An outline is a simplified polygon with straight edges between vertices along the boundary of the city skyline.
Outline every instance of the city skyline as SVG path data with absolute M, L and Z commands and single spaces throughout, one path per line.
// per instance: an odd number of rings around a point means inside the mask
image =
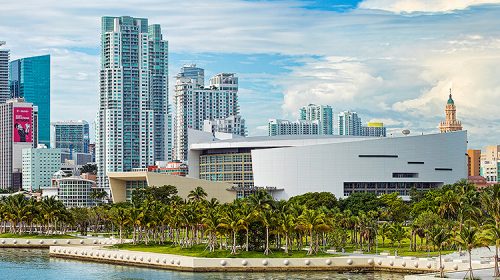
M 452 87 L 457 109 L 457 116 L 469 132 L 469 147 L 478 148 L 496 142 L 498 127 L 493 100 L 500 95 L 495 69 L 500 60 L 498 39 L 500 32 L 489 27 L 499 22 L 500 6 L 492 1 L 480 1 L 481 5 L 472 5 L 475 1 L 464 1 L 459 4 L 437 1 L 431 6 L 422 1 L 414 1 L 412 5 L 397 1 L 368 0 L 364 1 L 340 1 L 341 5 L 333 5 L 331 1 L 222 1 L 209 7 L 198 0 L 174 6 L 164 2 L 150 1 L 142 7 L 125 1 L 118 10 L 110 3 L 62 4 L 50 1 L 40 6 L 36 18 L 27 17 L 18 3 L 4 5 L 7 12 L 4 21 L 0 22 L 0 30 L 5 30 L 6 48 L 10 49 L 11 60 L 35 55 L 50 54 L 52 58 L 52 121 L 71 119 L 84 119 L 92 122 L 97 111 L 98 91 L 100 17 L 104 15 L 143 17 L 160 24 L 170 45 L 170 84 L 184 63 L 196 63 L 207 71 L 208 77 L 220 72 L 236 73 L 240 79 L 240 108 L 249 128 L 249 135 L 265 135 L 269 118 L 296 119 L 299 108 L 310 103 L 332 105 L 335 114 L 345 110 L 357 111 L 366 121 L 378 120 L 387 125 L 389 134 L 408 128 L 414 134 L 437 132 L 449 88 Z M 16 24 L 15 18 L 23 18 L 23 25 Z M 19 36 L 33 31 L 38 31 L 32 36 Z M 208 20 L 224 16 L 224 21 Z M 179 9 L 185 9 L 187 13 L 174 13 Z M 221 45 L 220 38 L 229 38 Z M 171 87 L 169 94 L 172 102 L 173 91 Z

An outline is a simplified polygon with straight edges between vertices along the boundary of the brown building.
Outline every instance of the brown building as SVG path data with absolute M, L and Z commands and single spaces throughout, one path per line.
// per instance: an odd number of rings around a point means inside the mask
M 451 88 L 450 90 L 450 94 L 445 109 L 445 115 L 446 117 L 445 121 L 441 121 L 439 125 L 440 132 L 442 133 L 462 130 L 462 126 L 461 122 L 456 119 L 456 107 L 452 98 L 451 92 Z
M 468 176 L 480 176 L 481 153 L 481 150 L 477 150 L 469 149 L 468 151 L 467 149 L 468 161 Z

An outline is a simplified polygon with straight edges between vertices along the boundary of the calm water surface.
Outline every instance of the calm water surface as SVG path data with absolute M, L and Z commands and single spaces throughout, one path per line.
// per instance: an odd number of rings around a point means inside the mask
M 127 280 L 180 279 L 180 280 L 189 279 L 203 280 L 210 279 L 236 279 L 240 280 L 273 279 L 336 279 L 369 280 L 381 279 L 394 280 L 400 280 L 405 277 L 400 274 L 391 274 L 379 272 L 358 274 L 354 273 L 310 272 L 268 273 L 190 273 L 161 270 L 139 268 L 115 265 L 104 264 L 52 258 L 48 257 L 48 250 L 36 249 L 0 249 L 0 279 L 11 279 L 28 280 L 32 279 L 41 280 L 107 280 Z

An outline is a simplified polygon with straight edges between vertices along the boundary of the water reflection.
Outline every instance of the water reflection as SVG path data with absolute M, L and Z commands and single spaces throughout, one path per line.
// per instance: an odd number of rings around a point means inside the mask
M 401 280 L 405 276 L 398 274 L 391 274 L 379 272 L 373 273 L 346 273 L 324 272 L 292 272 L 268 273 L 190 273 L 141 268 L 79 261 L 54 258 L 48 257 L 48 250 L 38 249 L 0 249 L 0 279 L 15 279 L 40 280 L 38 279 L 63 280 L 150 280 L 163 279 L 167 280 L 174 279 L 216 280 L 220 279 L 229 280 L 281 280 L 290 279 L 297 280 L 324 279 L 347 280 Z

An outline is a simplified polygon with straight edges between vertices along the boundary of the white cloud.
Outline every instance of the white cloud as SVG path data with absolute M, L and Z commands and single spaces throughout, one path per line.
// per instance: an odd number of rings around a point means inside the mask
M 465 9 L 472 6 L 486 4 L 498 4 L 500 1 L 496 0 L 365 0 L 359 4 L 359 8 L 383 10 L 398 13 L 428 12 L 448 12 Z

